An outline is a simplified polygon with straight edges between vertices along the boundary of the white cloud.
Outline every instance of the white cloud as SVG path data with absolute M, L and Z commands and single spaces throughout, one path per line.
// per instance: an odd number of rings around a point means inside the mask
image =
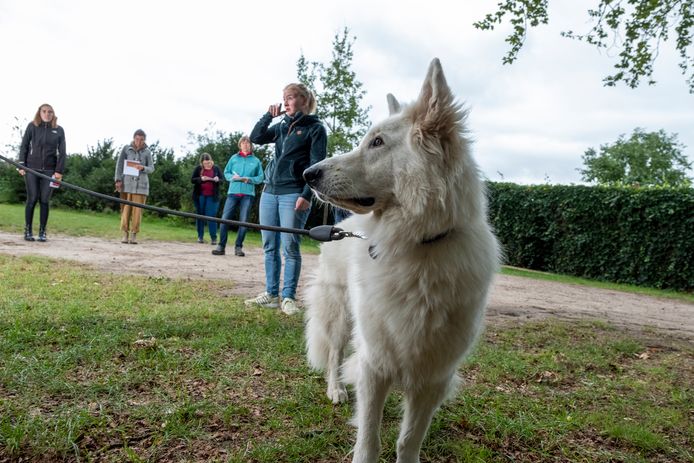
M 282 2 L 228 2 L 208 0 L 192 3 L 126 0 L 108 3 L 87 1 L 11 0 L 0 3 L 0 31 L 5 67 L 1 89 L 0 135 L 6 144 L 18 142 L 12 131 L 16 116 L 26 123 L 41 102 L 52 103 L 66 132 L 69 152 L 84 152 L 101 140 L 111 138 L 118 144 L 129 142 L 136 127 L 146 130 L 150 139 L 181 153 L 189 132 L 201 133 L 211 121 L 221 130 L 248 132 L 269 104 L 279 100 L 283 86 L 296 78 L 296 61 L 302 51 L 310 60 L 328 61 L 334 35 L 347 26 L 356 37 L 353 67 L 367 92 L 364 103 L 372 106 L 372 120 L 386 116 L 385 94 L 390 92 L 406 103 L 416 97 L 431 57 L 440 57 L 452 90 L 471 108 L 469 123 L 477 158 L 486 176 L 525 183 L 578 182 L 582 153 L 588 148 L 611 142 L 638 127 L 678 134 L 692 160 L 694 151 L 694 97 L 688 93 L 674 53 L 663 47 L 656 70 L 657 86 L 635 89 L 602 87 L 601 80 L 611 69 L 613 58 L 586 45 L 559 37 L 559 30 L 588 28 L 585 12 L 593 2 L 551 2 L 551 24 L 532 31 L 515 65 L 501 66 L 508 26 L 487 33 L 473 28 L 471 24 L 495 8 L 496 2 L 477 2 L 362 0 L 329 2 L 310 0 L 298 5 Z

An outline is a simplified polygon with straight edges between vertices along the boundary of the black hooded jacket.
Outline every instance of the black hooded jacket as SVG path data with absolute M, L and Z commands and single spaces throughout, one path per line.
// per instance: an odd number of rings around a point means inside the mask
M 314 115 L 308 115 L 298 112 L 292 117 L 285 115 L 281 122 L 271 126 L 272 117 L 269 112 L 264 114 L 256 124 L 250 135 L 251 142 L 259 144 L 275 143 L 275 156 L 268 164 L 265 171 L 265 191 L 271 194 L 280 194 L 299 193 L 304 198 L 310 201 L 313 196 L 310 188 L 303 179 L 303 171 L 310 166 L 324 159 L 327 151 L 327 133 L 325 127 L 318 117 Z
M 19 162 L 27 167 L 38 170 L 52 171 L 63 174 L 64 172 L 66 157 L 66 144 L 63 128 L 59 126 L 52 128 L 50 123 L 42 122 L 38 127 L 32 122 L 28 124 L 24 133 L 19 152 Z

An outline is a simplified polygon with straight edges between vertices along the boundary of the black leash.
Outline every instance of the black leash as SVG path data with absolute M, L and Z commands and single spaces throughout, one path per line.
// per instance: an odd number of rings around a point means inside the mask
M 322 225 L 308 229 L 302 229 L 265 225 L 224 219 L 192 213 L 172 210 L 165 208 L 144 204 L 137 203 L 112 196 L 92 191 L 49 176 L 27 167 L 15 161 L 0 155 L 0 159 L 14 166 L 18 169 L 21 169 L 43 178 L 48 179 L 68 188 L 105 200 L 150 210 L 165 214 L 197 219 L 212 221 L 223 224 L 242 226 L 250 229 L 271 231 L 289 233 L 308 236 L 315 240 L 323 242 L 340 240 L 346 237 L 357 237 L 362 238 L 361 233 L 354 233 L 345 231 L 340 228 L 329 225 Z

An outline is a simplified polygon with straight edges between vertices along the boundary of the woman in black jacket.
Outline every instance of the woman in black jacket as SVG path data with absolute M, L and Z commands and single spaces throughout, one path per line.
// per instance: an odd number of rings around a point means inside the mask
M 27 167 L 59 180 L 62 180 L 66 158 L 66 144 L 63 128 L 57 125 L 57 118 L 51 105 L 43 104 L 38 109 L 32 122 L 29 123 L 24 133 L 19 152 L 19 163 Z M 28 241 L 35 241 L 32 231 L 33 218 L 36 202 L 40 203 L 40 216 L 39 241 L 46 241 L 46 228 L 49 212 L 49 202 L 53 189 L 60 185 L 49 180 L 27 172 L 23 169 L 18 169 L 19 174 L 25 177 L 27 197 L 25 211 L 25 222 L 24 239 Z
M 200 160 L 200 164 L 194 169 L 191 180 L 194 186 L 193 191 L 193 201 L 197 214 L 216 217 L 220 201 L 219 192 L 219 185 L 222 178 L 223 178 L 221 170 L 215 165 L 210 155 L 206 153 L 202 153 Z M 203 243 L 205 225 L 207 222 L 208 226 L 212 245 L 217 245 L 217 222 L 196 219 L 198 239 L 198 243 Z

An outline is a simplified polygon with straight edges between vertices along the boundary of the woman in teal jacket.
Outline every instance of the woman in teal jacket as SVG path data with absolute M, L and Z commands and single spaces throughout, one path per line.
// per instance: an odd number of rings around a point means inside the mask
M 239 207 L 239 221 L 247 222 L 248 213 L 255 196 L 255 185 L 262 183 L 264 179 L 263 169 L 260 160 L 252 154 L 252 145 L 249 136 L 242 136 L 238 144 L 240 151 L 229 159 L 223 174 L 229 183 L 228 193 L 222 215 L 222 219 L 230 220 L 235 210 Z M 218 247 L 212 251 L 212 255 L 224 255 L 227 242 L 228 225 L 222 224 L 220 230 L 220 239 Z M 239 227 L 235 244 L 235 255 L 241 257 L 245 255 L 242 248 L 247 229 L 243 227 Z

